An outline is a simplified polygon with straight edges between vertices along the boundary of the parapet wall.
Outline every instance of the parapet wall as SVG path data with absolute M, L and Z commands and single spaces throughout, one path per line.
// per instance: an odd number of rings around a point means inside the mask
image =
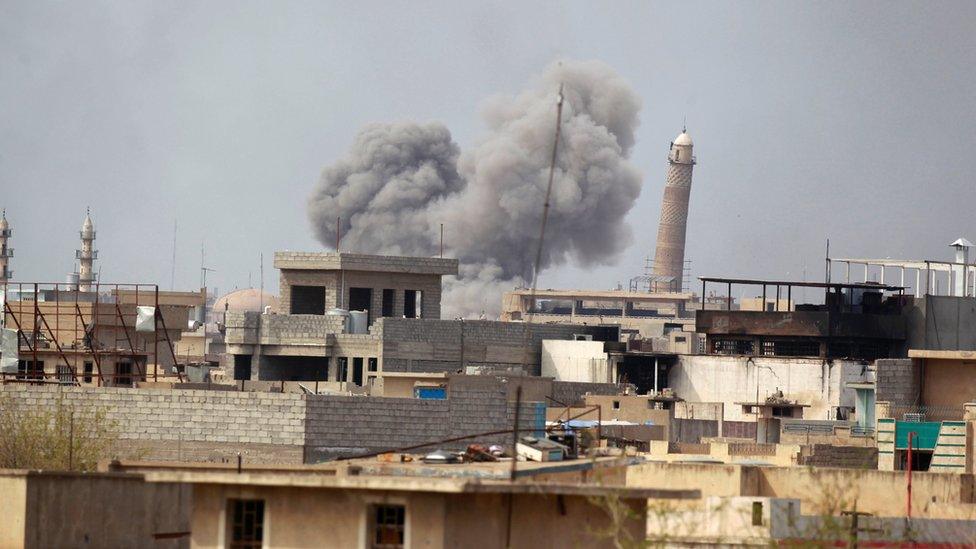
M 546 339 L 569 340 L 576 334 L 589 334 L 594 340 L 617 341 L 619 332 L 616 327 L 521 323 L 480 320 L 473 321 L 383 318 L 373 332 L 382 335 L 383 370 L 393 372 L 414 372 L 451 373 L 473 367 L 490 370 L 522 369 L 527 375 L 541 376 L 541 342 Z

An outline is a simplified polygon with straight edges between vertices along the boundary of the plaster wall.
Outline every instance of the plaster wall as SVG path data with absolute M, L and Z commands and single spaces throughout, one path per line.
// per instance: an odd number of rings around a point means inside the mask
M 724 405 L 724 419 L 733 421 L 754 420 L 754 415 L 744 414 L 738 402 L 754 402 L 758 399 L 763 401 L 777 390 L 781 390 L 786 398 L 810 405 L 803 412 L 804 419 L 835 419 L 837 406 L 854 408 L 855 392 L 845 386 L 849 382 L 869 380 L 868 366 L 857 361 L 834 360 L 800 357 L 757 357 L 706 355 L 681 355 L 669 375 L 670 385 L 677 395 L 689 402 L 718 402 Z

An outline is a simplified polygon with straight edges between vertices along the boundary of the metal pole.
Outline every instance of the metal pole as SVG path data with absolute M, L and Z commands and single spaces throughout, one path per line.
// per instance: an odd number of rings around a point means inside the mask
M 337 216 L 336 221 L 336 242 L 335 249 L 336 247 L 336 252 L 339 253 L 340 249 L 339 250 L 340 242 L 340 225 L 341 217 Z
M 658 358 L 656 355 L 654 358 L 654 393 L 656 396 L 659 392 L 659 379 L 658 362 Z
M 732 298 L 731 291 L 731 282 L 729 282 L 727 288 L 727 310 L 731 311 Z
M 701 305 L 701 310 L 705 310 L 705 302 L 706 282 L 703 278 L 702 282 L 702 286 Z
M 154 285 L 154 317 L 153 315 L 154 322 L 154 349 L 153 356 L 154 364 L 153 381 L 157 383 L 158 379 L 159 362 L 158 353 L 158 319 L 161 314 L 159 310 L 159 296 L 158 285 Z M 176 361 L 174 359 L 174 367 Z
M 914 432 L 909 432 L 908 435 L 907 462 L 907 518 L 910 520 L 912 516 L 912 456 L 912 441 L 916 433 Z
M 439 256 L 443 259 L 444 241 L 444 225 L 442 222 L 440 225 L 440 252 Z

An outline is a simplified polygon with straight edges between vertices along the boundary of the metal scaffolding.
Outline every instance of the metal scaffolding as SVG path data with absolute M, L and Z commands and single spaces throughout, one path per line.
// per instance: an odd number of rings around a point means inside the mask
M 4 283 L 2 304 L 4 327 L 16 330 L 18 345 L 18 371 L 1 371 L 1 382 L 50 383 L 73 385 L 93 382 L 99 385 L 130 386 L 137 380 L 143 381 L 173 378 L 183 381 L 183 376 L 176 366 L 178 362 L 160 307 L 158 284 L 111 284 L 93 283 L 87 291 L 74 283 Z M 151 329 L 135 326 L 139 307 L 152 307 Z M 162 365 L 159 359 L 168 355 L 172 359 L 175 372 L 160 371 Z M 52 369 L 44 369 L 42 361 L 53 357 L 56 366 Z M 128 364 L 132 371 L 118 372 L 119 364 Z M 153 367 L 150 377 L 149 366 Z

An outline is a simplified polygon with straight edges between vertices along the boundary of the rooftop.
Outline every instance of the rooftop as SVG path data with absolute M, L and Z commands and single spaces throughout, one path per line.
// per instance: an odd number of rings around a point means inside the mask
M 458 275 L 458 259 L 378 255 L 366 254 L 326 252 L 306 252 L 278 251 L 274 257 L 274 267 L 283 270 L 294 270 L 359 271 L 397 273 L 443 275 Z

